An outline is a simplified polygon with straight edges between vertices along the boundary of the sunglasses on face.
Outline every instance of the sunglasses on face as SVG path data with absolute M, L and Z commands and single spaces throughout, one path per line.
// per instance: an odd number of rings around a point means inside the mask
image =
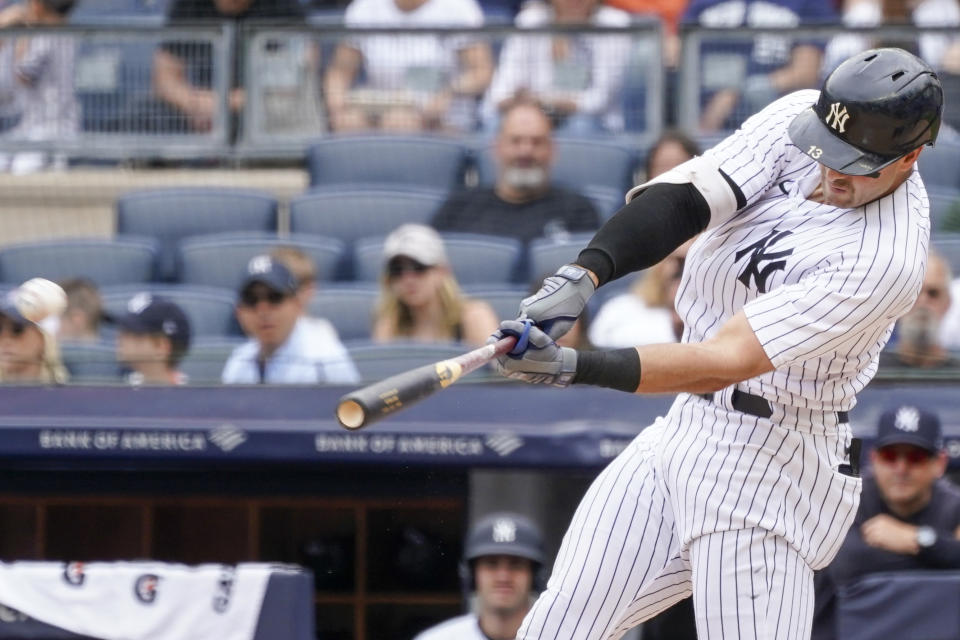
M 902 457 L 909 466 L 917 465 L 927 461 L 933 456 L 929 452 L 918 448 L 912 448 L 900 450 L 892 448 L 882 448 L 877 450 L 877 454 L 880 460 L 888 464 L 894 464 Z
M 276 306 L 282 303 L 287 297 L 285 294 L 277 291 L 269 291 L 261 294 L 251 291 L 242 292 L 240 301 L 243 306 L 252 308 L 257 306 L 260 302 L 264 301 L 268 302 L 271 306 Z
M 405 273 L 422 274 L 432 267 L 413 261 L 393 261 L 388 264 L 387 273 L 390 278 L 396 278 L 401 276 Z
M 25 332 L 26 328 L 25 325 L 12 322 L 2 322 L 0 325 L 0 336 L 9 331 L 12 336 L 17 337 L 21 336 Z

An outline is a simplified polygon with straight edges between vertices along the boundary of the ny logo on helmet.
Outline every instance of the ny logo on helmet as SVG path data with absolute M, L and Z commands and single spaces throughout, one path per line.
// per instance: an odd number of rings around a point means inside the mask
M 830 110 L 825 120 L 826 124 L 841 133 L 845 133 L 845 125 L 850 116 L 845 106 L 842 106 L 841 103 L 834 103 L 830 105 Z

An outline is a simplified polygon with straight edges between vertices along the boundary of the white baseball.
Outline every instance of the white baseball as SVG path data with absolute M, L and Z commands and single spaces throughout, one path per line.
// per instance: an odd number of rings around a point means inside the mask
M 25 282 L 14 291 L 14 303 L 21 316 L 33 322 L 39 322 L 50 316 L 60 316 L 66 308 L 67 300 L 64 290 L 56 283 L 43 278 L 34 278 Z

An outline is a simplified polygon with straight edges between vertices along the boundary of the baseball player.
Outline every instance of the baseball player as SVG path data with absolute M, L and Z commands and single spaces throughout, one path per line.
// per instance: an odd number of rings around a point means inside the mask
M 531 593 L 542 591 L 544 553 L 541 533 L 534 523 L 524 516 L 507 512 L 488 514 L 476 523 L 467 536 L 460 572 L 465 594 L 475 593 L 473 612 L 443 622 L 422 632 L 414 640 L 513 640 L 521 623 L 531 604 Z
M 923 278 L 929 237 L 928 202 L 916 163 L 923 146 L 935 142 L 942 116 L 942 88 L 930 66 L 906 51 L 891 48 L 866 51 L 843 62 L 826 79 L 821 90 L 797 91 L 772 103 L 709 151 L 628 192 L 626 204 L 594 237 L 576 261 L 545 280 L 542 289 L 520 303 L 521 320 L 504 322 L 494 336 L 519 335 L 516 352 L 497 361 L 506 376 L 551 385 L 593 384 L 636 393 L 679 393 L 670 411 L 647 428 L 598 476 L 580 503 L 562 543 L 548 585 L 520 627 L 518 639 L 619 639 L 626 630 L 692 594 L 699 638 L 809 639 L 813 601 L 812 572 L 831 561 L 855 515 L 860 491 L 858 441 L 852 439 L 847 413 L 876 370 L 878 357 L 897 319 L 913 306 Z M 696 233 L 675 302 L 685 325 L 682 343 L 579 353 L 554 343 L 578 315 L 597 285 L 653 264 Z

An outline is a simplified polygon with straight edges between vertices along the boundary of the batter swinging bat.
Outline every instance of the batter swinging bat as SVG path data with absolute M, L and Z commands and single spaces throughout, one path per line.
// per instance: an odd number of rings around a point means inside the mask
M 507 336 L 495 342 L 473 350 L 451 359 L 445 360 L 400 373 L 341 397 L 336 410 L 336 417 L 342 426 L 352 430 L 362 428 L 388 415 L 406 407 L 454 383 L 461 377 L 479 368 L 494 358 L 513 350 L 518 338 Z

